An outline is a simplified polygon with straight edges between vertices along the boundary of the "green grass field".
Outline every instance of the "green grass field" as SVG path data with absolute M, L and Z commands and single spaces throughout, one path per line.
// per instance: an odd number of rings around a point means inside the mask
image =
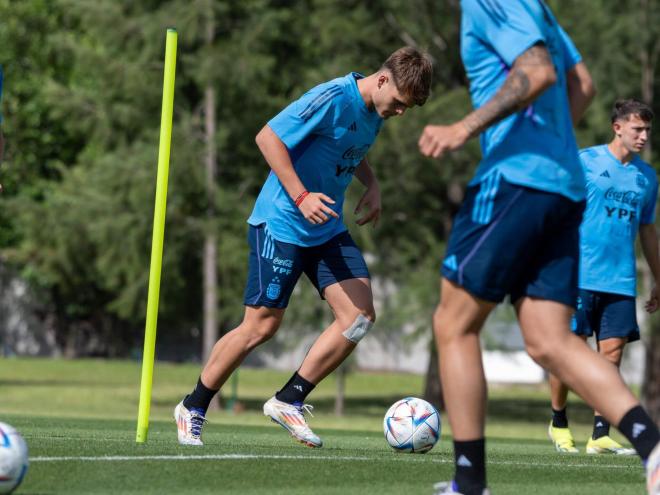
M 406 395 L 419 395 L 423 379 L 414 375 L 357 373 L 349 376 L 345 417 L 332 416 L 334 385 L 332 378 L 321 384 L 309 399 L 317 407 L 310 423 L 326 444 L 316 451 L 293 442 L 285 431 L 260 415 L 261 404 L 287 379 L 288 373 L 248 369 L 240 370 L 238 396 L 246 411 L 238 414 L 221 411 L 210 412 L 202 449 L 177 445 L 175 424 L 170 418 L 172 408 L 195 382 L 199 366 L 158 363 L 155 372 L 151 427 L 147 444 L 136 445 L 135 436 L 140 371 L 138 363 L 94 360 L 69 361 L 22 359 L 0 359 L 0 421 L 12 424 L 22 432 L 29 446 L 31 466 L 18 494 L 252 494 L 379 495 L 404 493 L 431 494 L 433 482 L 449 479 L 453 473 L 450 431 L 444 423 L 441 441 L 430 453 L 423 455 L 396 454 L 385 443 L 381 429 L 382 416 L 391 402 Z M 542 387 L 491 387 L 488 426 L 489 485 L 495 495 L 518 494 L 551 495 L 572 494 L 644 494 L 643 470 L 637 458 L 587 455 L 562 456 L 555 454 L 545 434 L 548 411 L 546 388 Z M 570 408 L 573 431 L 582 450 L 590 430 L 590 411 L 576 400 Z

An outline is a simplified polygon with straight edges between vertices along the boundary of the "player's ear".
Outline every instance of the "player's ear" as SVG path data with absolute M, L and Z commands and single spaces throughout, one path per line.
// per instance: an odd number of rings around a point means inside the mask
M 383 72 L 381 72 L 377 80 L 378 89 L 380 89 L 383 85 L 389 81 L 389 78 L 387 74 Z

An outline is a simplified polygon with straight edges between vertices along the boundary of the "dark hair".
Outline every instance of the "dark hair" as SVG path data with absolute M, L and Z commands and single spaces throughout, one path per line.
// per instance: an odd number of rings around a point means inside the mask
M 411 98 L 415 104 L 420 106 L 424 104 L 430 93 L 433 67 L 429 56 L 413 47 L 407 46 L 399 49 L 392 53 L 382 65 L 381 70 L 386 69 L 391 73 L 393 81 L 398 90 L 406 96 Z
M 611 120 L 612 124 L 619 120 L 629 120 L 630 117 L 636 115 L 646 122 L 650 122 L 654 119 L 654 114 L 650 106 L 636 99 L 620 99 L 615 102 L 611 116 Z

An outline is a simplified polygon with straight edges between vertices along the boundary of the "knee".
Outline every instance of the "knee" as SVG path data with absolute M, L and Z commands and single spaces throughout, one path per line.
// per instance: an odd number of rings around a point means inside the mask
M 609 347 L 604 350 L 601 346 L 600 352 L 607 360 L 617 366 L 620 364 L 623 352 L 624 344 L 613 347 Z
M 546 369 L 552 369 L 552 365 L 555 354 L 562 347 L 558 347 L 546 340 L 534 340 L 532 341 L 525 341 L 526 349 L 530 357 L 539 365 Z
M 250 350 L 271 339 L 277 331 L 280 325 L 281 320 L 274 318 L 265 318 L 256 323 L 252 323 L 248 326 L 246 326 L 245 332 L 247 335 L 247 348 Z
M 458 339 L 479 334 L 481 325 L 480 320 L 474 318 L 472 319 L 466 315 L 457 313 L 453 308 L 439 304 L 433 315 L 433 329 L 435 338 L 438 345 L 450 344 Z
M 376 320 L 375 308 L 371 307 L 366 309 L 365 309 L 354 315 L 338 319 L 341 328 L 343 328 L 342 334 L 346 339 L 355 344 L 359 343 L 362 338 L 371 330 Z

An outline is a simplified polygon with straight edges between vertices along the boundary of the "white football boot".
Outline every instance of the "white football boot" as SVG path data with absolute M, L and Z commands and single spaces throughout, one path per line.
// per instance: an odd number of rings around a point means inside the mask
M 264 404 L 263 409 L 264 415 L 270 417 L 273 422 L 277 423 L 287 430 L 296 440 L 310 447 L 317 448 L 322 447 L 323 443 L 321 439 L 310 429 L 303 415 L 303 410 L 311 415 L 312 406 L 305 404 L 300 406 L 283 402 L 278 400 L 273 396 Z
M 188 410 L 181 401 L 174 409 L 174 418 L 177 424 L 178 436 L 178 440 L 179 444 L 183 445 L 202 446 L 203 444 L 201 437 L 203 426 L 207 421 L 202 413 L 196 410 Z

